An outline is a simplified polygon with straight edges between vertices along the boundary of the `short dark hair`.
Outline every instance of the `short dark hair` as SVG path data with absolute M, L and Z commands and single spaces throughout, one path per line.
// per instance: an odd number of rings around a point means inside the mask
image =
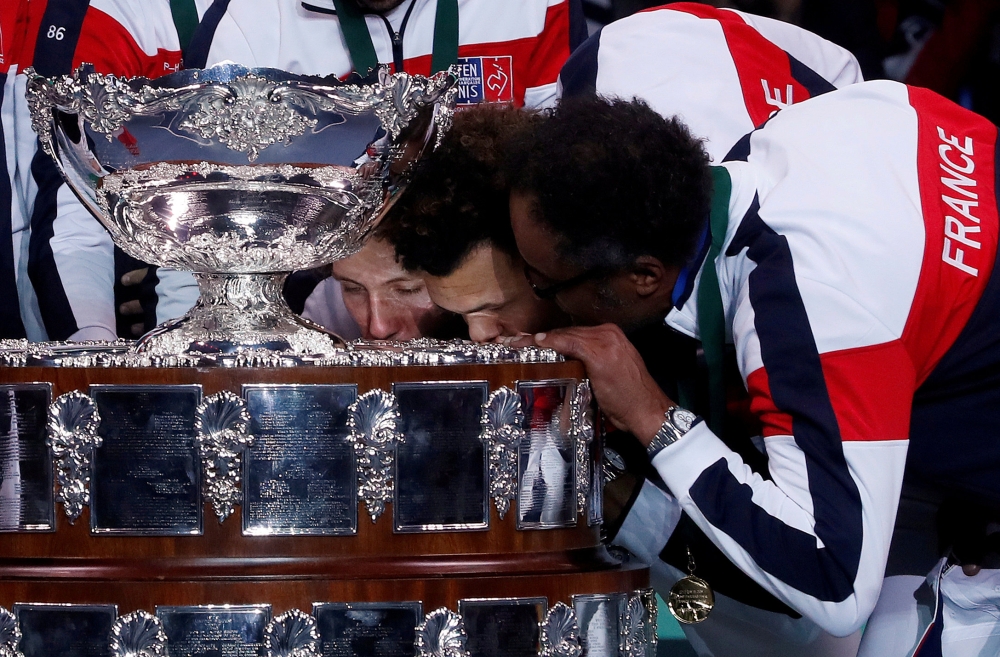
M 652 255 L 667 265 L 682 266 L 693 256 L 710 211 L 712 184 L 708 156 L 702 144 L 677 118 L 663 118 L 640 100 L 627 101 L 589 96 L 563 99 L 549 118 L 517 141 L 508 164 L 508 174 L 513 190 L 536 196 L 535 218 L 559 235 L 561 253 L 583 268 L 625 269 L 641 255 Z
M 503 164 L 507 156 L 508 144 L 516 135 L 542 120 L 541 115 L 532 111 L 497 105 L 482 105 L 455 113 L 453 127 L 445 136 L 440 146 L 419 163 L 406 190 L 378 227 L 377 234 L 391 242 L 403 267 L 411 271 L 423 271 L 433 276 L 449 276 L 477 246 L 486 244 L 512 255 L 517 253 L 509 216 L 509 192 Z

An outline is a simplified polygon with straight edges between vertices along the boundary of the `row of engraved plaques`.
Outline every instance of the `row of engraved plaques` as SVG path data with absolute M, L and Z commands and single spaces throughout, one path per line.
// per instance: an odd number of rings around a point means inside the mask
M 218 655 L 273 657 L 656 657 L 656 599 L 651 589 L 630 593 L 576 595 L 570 607 L 560 602 L 547 609 L 547 598 L 460 599 L 457 613 L 443 607 L 424 615 L 421 602 L 315 603 L 310 615 L 294 609 L 272 619 L 270 605 L 157 606 L 155 615 L 140 610 L 118 618 L 116 605 L 16 604 L 12 613 L 0 608 L 0 654 L 22 657 L 162 657 L 214 657 Z
M 240 504 L 244 535 L 349 535 L 357 532 L 360 498 L 374 523 L 390 501 L 395 532 L 488 529 L 490 497 L 502 519 L 514 501 L 517 529 L 540 529 L 575 526 L 579 510 L 591 525 L 601 522 L 603 477 L 597 476 L 601 445 L 594 437 L 589 385 L 570 379 L 523 382 L 491 392 L 486 381 L 396 383 L 390 392 L 375 389 L 359 396 L 355 384 L 245 385 L 241 397 L 226 391 L 204 399 L 199 385 L 91 385 L 87 393 L 71 392 L 51 402 L 50 384 L 0 385 L 0 531 L 50 531 L 54 528 L 53 465 L 60 501 L 72 523 L 88 505 L 92 532 L 131 535 L 197 535 L 203 531 L 202 500 L 210 500 L 221 522 Z

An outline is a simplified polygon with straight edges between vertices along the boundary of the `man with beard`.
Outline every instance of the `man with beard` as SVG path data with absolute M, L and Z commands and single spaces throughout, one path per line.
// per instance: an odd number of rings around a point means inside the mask
M 550 331 L 528 340 L 584 361 L 597 400 L 609 421 L 639 438 L 667 489 L 730 561 L 787 606 L 836 637 L 856 633 L 880 604 L 903 478 L 982 513 L 962 528 L 989 549 L 999 501 L 1000 444 L 996 439 L 1000 393 L 997 335 L 1000 279 L 993 273 L 998 235 L 995 177 L 996 126 L 928 91 L 887 82 L 857 84 L 783 111 L 740 143 L 724 166 L 711 168 L 702 146 L 677 119 L 665 120 L 641 103 L 592 99 L 566 103 L 526 140 L 512 183 L 511 218 L 517 243 L 534 286 L 585 322 L 614 324 Z M 732 342 L 769 457 L 767 472 L 756 471 L 716 436 L 718 430 L 681 407 L 658 387 L 620 328 L 663 319 L 672 327 L 702 341 L 710 368 L 727 342 Z M 942 536 L 955 551 L 939 561 L 921 591 L 922 572 L 911 572 L 913 619 L 888 638 L 881 621 L 906 615 L 900 607 L 875 614 L 866 631 L 861 654 L 908 654 L 927 645 L 948 654 L 981 654 L 1000 633 L 995 620 L 997 572 L 965 560 L 959 536 Z M 929 638 L 915 608 L 927 601 L 940 615 Z M 995 547 L 977 555 L 992 565 Z

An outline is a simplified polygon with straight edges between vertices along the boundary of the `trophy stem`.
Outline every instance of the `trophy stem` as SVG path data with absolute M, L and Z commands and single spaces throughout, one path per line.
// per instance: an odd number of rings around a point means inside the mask
M 144 336 L 139 342 L 137 350 L 144 353 L 169 355 L 182 353 L 192 355 L 225 354 L 262 349 L 277 352 L 318 355 L 327 354 L 344 346 L 344 340 L 292 312 L 283 298 L 282 288 L 288 272 L 257 274 L 194 273 L 199 286 L 201 296 L 193 308 L 182 317 L 162 324 Z

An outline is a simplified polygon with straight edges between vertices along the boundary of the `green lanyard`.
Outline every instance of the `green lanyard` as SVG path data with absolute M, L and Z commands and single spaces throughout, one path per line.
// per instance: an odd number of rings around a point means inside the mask
M 333 0 L 337 15 L 350 55 L 354 70 L 364 77 L 376 69 L 379 63 L 364 14 L 355 4 L 346 0 Z M 437 0 L 431 63 L 431 74 L 446 70 L 458 60 L 459 21 L 458 0 Z
M 196 6 L 194 0 L 170 0 L 170 7 L 174 24 L 179 38 L 182 54 L 186 52 L 191 39 L 195 32 L 199 24 L 199 20 Z
M 365 77 L 378 67 L 378 60 L 364 14 L 354 3 L 344 0 L 333 0 L 342 31 L 349 51 L 354 70 Z M 458 0 L 437 0 L 431 67 L 431 74 L 447 69 L 458 60 L 459 22 Z M 170 8 L 183 53 L 188 45 L 199 23 L 195 0 L 170 0 Z
M 725 167 L 712 167 L 713 191 L 710 219 L 711 244 L 703 268 L 697 296 L 697 306 L 699 333 L 708 371 L 709 395 L 709 409 L 708 426 L 717 436 L 722 436 L 726 405 L 726 394 L 724 374 L 725 334 L 725 315 L 715 262 L 722 250 L 728 227 L 728 209 L 732 186 L 731 179 Z

